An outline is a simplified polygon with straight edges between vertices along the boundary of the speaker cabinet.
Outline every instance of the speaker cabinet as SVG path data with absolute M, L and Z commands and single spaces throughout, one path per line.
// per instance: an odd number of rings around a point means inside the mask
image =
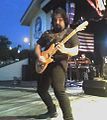
M 107 97 L 107 80 L 101 79 L 97 79 L 99 78 L 93 80 L 89 80 L 83 81 L 83 86 L 82 87 L 84 91 L 85 94 L 93 95 L 98 96 L 102 96 Z

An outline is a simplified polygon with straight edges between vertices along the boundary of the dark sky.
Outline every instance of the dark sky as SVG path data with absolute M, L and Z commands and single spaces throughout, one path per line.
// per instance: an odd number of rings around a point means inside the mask
M 24 13 L 28 7 L 31 1 L 32 0 L 1 0 L 0 3 L 0 35 L 4 35 L 8 38 L 9 38 L 10 41 L 12 41 L 12 46 L 15 47 L 19 44 L 20 44 L 24 47 L 26 46 L 26 44 L 25 46 L 23 40 L 25 37 L 29 37 L 29 27 L 23 26 L 20 24 L 20 20 Z

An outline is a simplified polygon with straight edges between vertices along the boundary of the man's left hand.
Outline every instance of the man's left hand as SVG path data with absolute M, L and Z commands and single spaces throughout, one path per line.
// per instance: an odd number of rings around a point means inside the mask
M 63 43 L 57 43 L 59 44 L 55 47 L 62 53 L 66 53 L 66 49 Z

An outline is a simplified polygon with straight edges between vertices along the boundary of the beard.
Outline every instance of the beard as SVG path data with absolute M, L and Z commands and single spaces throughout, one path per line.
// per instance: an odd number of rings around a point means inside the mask
M 57 32 L 61 32 L 63 30 L 61 26 L 62 25 L 57 24 L 55 25 L 54 26 L 54 31 Z

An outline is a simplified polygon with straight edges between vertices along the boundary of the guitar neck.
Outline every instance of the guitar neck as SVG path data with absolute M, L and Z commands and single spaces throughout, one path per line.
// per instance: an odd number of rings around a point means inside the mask
M 76 35 L 76 29 L 74 29 L 71 33 L 62 40 L 61 43 L 63 43 L 63 44 L 67 42 L 75 33 Z
M 79 31 L 81 31 L 85 29 L 88 24 L 88 22 L 86 21 L 84 22 L 75 29 L 68 35 L 61 41 L 62 44 L 66 43 L 71 37 Z M 57 51 L 56 47 L 55 47 L 52 54 L 53 54 Z
M 63 43 L 63 44 L 69 40 L 75 33 L 76 35 L 76 32 L 84 30 L 88 24 L 88 22 L 86 21 L 81 24 L 75 29 L 66 37 L 60 42 Z

